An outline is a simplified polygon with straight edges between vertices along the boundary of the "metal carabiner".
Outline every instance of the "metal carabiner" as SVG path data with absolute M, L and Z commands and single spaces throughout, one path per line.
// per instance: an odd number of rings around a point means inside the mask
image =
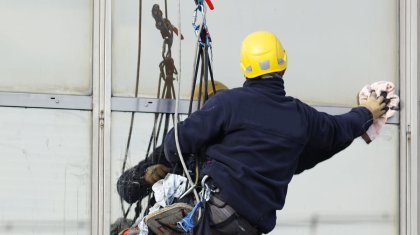
M 208 175 L 205 175 L 201 181 L 202 191 L 200 193 L 201 198 L 199 199 L 202 201 L 207 201 L 205 202 L 209 201 L 210 197 L 212 191 L 209 186 L 205 183 L 206 181 L 209 177 Z

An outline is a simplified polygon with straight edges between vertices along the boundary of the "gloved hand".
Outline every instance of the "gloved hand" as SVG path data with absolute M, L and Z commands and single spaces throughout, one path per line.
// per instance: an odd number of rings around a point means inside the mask
M 165 177 L 167 173 L 168 173 L 170 169 L 164 165 L 162 164 L 156 164 L 148 167 L 145 171 L 144 178 L 145 182 L 151 185 L 152 185 L 159 180 Z
M 376 119 L 383 115 L 386 111 L 385 106 L 386 108 L 386 103 L 384 102 L 384 98 L 385 97 L 381 96 L 378 97 L 374 90 L 368 98 L 366 102 L 360 104 L 360 106 L 366 107 L 372 114 L 374 120 L 375 119 Z

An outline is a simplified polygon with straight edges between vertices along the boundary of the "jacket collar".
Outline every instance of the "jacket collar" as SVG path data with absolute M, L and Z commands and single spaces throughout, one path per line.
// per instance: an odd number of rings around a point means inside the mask
M 255 79 L 248 79 L 244 82 L 243 87 L 248 87 L 267 90 L 266 91 L 268 92 L 282 95 L 283 96 L 287 95 L 284 89 L 284 80 L 281 78 L 275 78 L 265 79 L 257 78 Z

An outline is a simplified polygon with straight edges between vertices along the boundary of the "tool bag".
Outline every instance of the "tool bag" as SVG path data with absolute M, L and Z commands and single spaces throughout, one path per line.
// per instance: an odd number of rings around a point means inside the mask
M 177 227 L 177 222 L 181 220 L 192 210 L 192 206 L 186 203 L 175 203 L 171 205 L 149 214 L 144 218 L 144 220 L 150 230 L 157 235 L 171 235 L 186 234 L 181 228 Z

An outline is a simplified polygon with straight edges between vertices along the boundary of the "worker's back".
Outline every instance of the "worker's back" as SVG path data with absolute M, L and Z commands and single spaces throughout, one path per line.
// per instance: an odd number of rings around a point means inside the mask
M 217 96 L 215 102 L 223 102 L 224 111 L 219 114 L 221 119 L 225 119 L 224 129 L 220 136 L 208 147 L 207 154 L 212 161 L 204 167 L 203 172 L 209 174 L 220 188 L 226 201 L 248 220 L 258 225 L 263 232 L 272 229 L 275 223 L 275 210 L 283 207 L 288 185 L 295 171 L 299 157 L 308 138 L 308 125 L 302 103 L 290 97 L 286 97 L 281 79 L 269 80 L 249 80 L 245 83 L 243 88 L 232 89 Z
M 264 233 L 268 233 L 274 228 L 276 221 L 276 210 L 281 210 L 284 204 L 287 192 L 287 186 L 294 174 L 310 168 L 332 156 L 346 147 L 357 137 L 364 133 L 372 122 L 372 114 L 366 107 L 358 107 L 343 115 L 332 116 L 318 111 L 294 98 L 285 96 L 282 78 L 275 79 L 252 79 L 245 82 L 244 87 L 222 92 L 209 99 L 202 109 L 195 112 L 183 122 L 178 125 L 180 146 L 185 157 L 198 152 L 204 147 L 208 147 L 206 153 L 209 160 L 203 167 L 202 174 L 209 174 L 217 186 L 221 189 L 221 193 L 225 201 L 230 205 L 242 216 Z M 173 164 L 179 161 L 173 129 L 166 136 L 165 147 L 166 158 Z

